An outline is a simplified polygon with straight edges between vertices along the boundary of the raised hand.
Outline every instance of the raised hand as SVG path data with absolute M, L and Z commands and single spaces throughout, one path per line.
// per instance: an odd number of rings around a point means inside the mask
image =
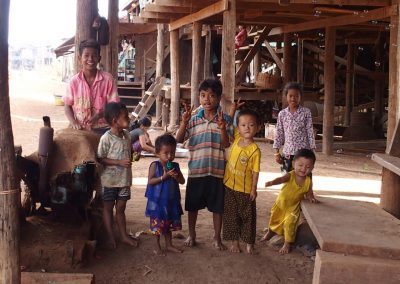
M 218 110 L 217 124 L 219 129 L 224 130 L 226 129 L 226 126 L 227 124 L 224 118 L 223 117 L 223 113 L 221 109 L 219 112 Z
M 182 123 L 183 121 L 186 125 L 188 123 L 191 117 L 192 112 L 194 108 L 194 106 L 190 106 L 185 103 L 184 104 L 184 108 L 185 110 L 183 114 L 182 115 Z
M 233 119 L 236 111 L 237 110 L 243 105 L 245 104 L 245 102 L 241 102 L 241 99 L 240 96 L 238 100 L 233 102 L 231 105 L 229 112 L 229 116 Z

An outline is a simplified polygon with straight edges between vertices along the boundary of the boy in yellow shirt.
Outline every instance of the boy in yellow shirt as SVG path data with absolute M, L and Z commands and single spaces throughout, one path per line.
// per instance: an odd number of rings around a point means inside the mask
M 260 167 L 261 152 L 257 145 L 254 141 L 254 137 L 259 129 L 259 118 L 256 112 L 249 110 L 241 110 L 237 117 L 237 130 L 239 134 L 235 139 L 230 149 L 224 176 L 225 193 L 224 204 L 223 227 L 223 240 L 231 241 L 230 252 L 241 252 L 239 238 L 247 244 L 246 251 L 251 254 L 254 250 L 254 246 L 256 234 L 256 209 L 257 185 Z

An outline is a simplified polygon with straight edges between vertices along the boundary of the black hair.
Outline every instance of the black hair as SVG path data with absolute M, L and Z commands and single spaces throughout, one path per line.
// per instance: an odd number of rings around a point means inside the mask
M 111 126 L 114 118 L 115 119 L 118 118 L 118 117 L 123 110 L 127 110 L 126 106 L 123 104 L 119 102 L 110 102 L 112 103 L 108 103 L 105 107 L 104 113 L 104 117 L 107 123 Z
M 311 160 L 313 163 L 314 164 L 316 160 L 316 157 L 313 151 L 308 149 L 300 149 L 295 153 L 293 161 L 301 157 Z
M 131 131 L 138 128 L 142 125 L 145 127 L 150 127 L 151 125 L 151 118 L 150 116 L 146 116 L 142 118 L 142 119 L 134 121 L 132 125 L 130 126 L 129 131 Z
M 202 91 L 207 91 L 208 89 L 212 89 L 210 90 L 218 96 L 216 97 L 221 97 L 222 95 L 222 84 L 220 80 L 210 78 L 202 81 L 199 86 L 199 92 Z
M 161 149 L 161 147 L 166 145 L 169 146 L 176 148 L 177 142 L 175 138 L 170 134 L 164 134 L 162 135 L 157 137 L 155 141 L 155 152 L 158 153 Z
M 300 96 L 303 96 L 303 88 L 301 84 L 296 82 L 289 82 L 285 85 L 283 93 L 286 97 L 290 89 L 297 90 L 299 92 Z
M 100 54 L 100 44 L 94 39 L 90 39 L 92 38 L 85 40 L 84 40 L 80 42 L 79 47 L 79 55 L 81 56 L 83 54 L 83 50 L 86 48 L 93 48 L 97 50 L 99 56 Z
M 257 125 L 260 125 L 260 118 L 258 114 L 254 110 L 248 109 L 243 109 L 245 110 L 240 110 L 236 118 L 236 123 L 238 126 L 239 122 L 239 118 L 242 116 L 246 115 L 253 116 L 256 120 Z

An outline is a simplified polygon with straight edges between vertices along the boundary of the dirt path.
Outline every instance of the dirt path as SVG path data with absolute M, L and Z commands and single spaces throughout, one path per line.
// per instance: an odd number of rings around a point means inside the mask
M 142 235 L 139 248 L 132 249 L 120 244 L 115 251 L 97 250 L 95 257 L 85 268 L 72 268 L 63 261 L 57 259 L 57 255 L 52 255 L 52 249 L 56 251 L 64 246 L 67 239 L 71 237 L 64 235 L 65 226 L 61 224 L 45 225 L 32 221 L 24 225 L 21 249 L 21 264 L 27 267 L 27 271 L 33 271 L 82 272 L 95 273 L 96 283 L 148 283 L 152 282 L 173 283 L 226 283 L 311 283 L 314 263 L 312 259 L 304 256 L 300 251 L 294 250 L 290 255 L 280 256 L 275 248 L 256 242 L 257 255 L 238 254 L 216 251 L 212 246 L 212 218 L 210 213 L 203 211 L 199 214 L 197 230 L 199 246 L 192 248 L 185 248 L 182 254 L 168 254 L 165 258 L 153 255 L 154 239 L 148 235 Z M 63 108 L 54 106 L 51 93 L 56 83 L 31 72 L 31 74 L 13 74 L 10 86 L 11 92 L 11 110 L 15 144 L 21 144 L 25 155 L 32 153 L 37 147 L 39 129 L 42 125 L 41 116 L 50 114 L 55 130 L 63 128 L 67 125 L 63 112 Z M 314 172 L 315 188 L 318 194 L 342 198 L 351 198 L 379 202 L 380 176 L 381 169 L 371 162 L 367 152 L 351 153 L 345 149 L 342 153 L 327 157 L 317 152 L 317 163 Z M 133 165 L 133 193 L 126 210 L 127 226 L 133 233 L 148 229 L 149 221 L 144 215 L 146 200 L 144 196 L 148 167 L 153 158 L 143 158 Z M 262 159 L 259 195 L 257 201 L 257 232 L 260 237 L 268 221 L 269 212 L 280 187 L 265 190 L 262 186 L 266 180 L 279 175 L 279 167 L 274 162 L 270 144 L 259 143 L 262 150 Z M 187 159 L 177 159 L 183 169 L 184 174 L 187 173 Z M 187 236 L 187 213 L 183 218 L 183 235 Z M 183 239 L 173 239 L 178 246 L 183 246 Z M 185 187 L 181 185 L 181 191 L 184 199 Z M 155 131 L 152 136 L 158 135 Z

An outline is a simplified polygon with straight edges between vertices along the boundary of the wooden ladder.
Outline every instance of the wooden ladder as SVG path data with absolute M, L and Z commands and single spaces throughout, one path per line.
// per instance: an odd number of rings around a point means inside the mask
M 143 95 L 141 100 L 135 108 L 133 112 L 132 111 L 133 118 L 133 122 L 142 118 L 146 115 L 156 99 L 158 97 L 165 82 L 165 77 L 156 77 L 155 81 Z

